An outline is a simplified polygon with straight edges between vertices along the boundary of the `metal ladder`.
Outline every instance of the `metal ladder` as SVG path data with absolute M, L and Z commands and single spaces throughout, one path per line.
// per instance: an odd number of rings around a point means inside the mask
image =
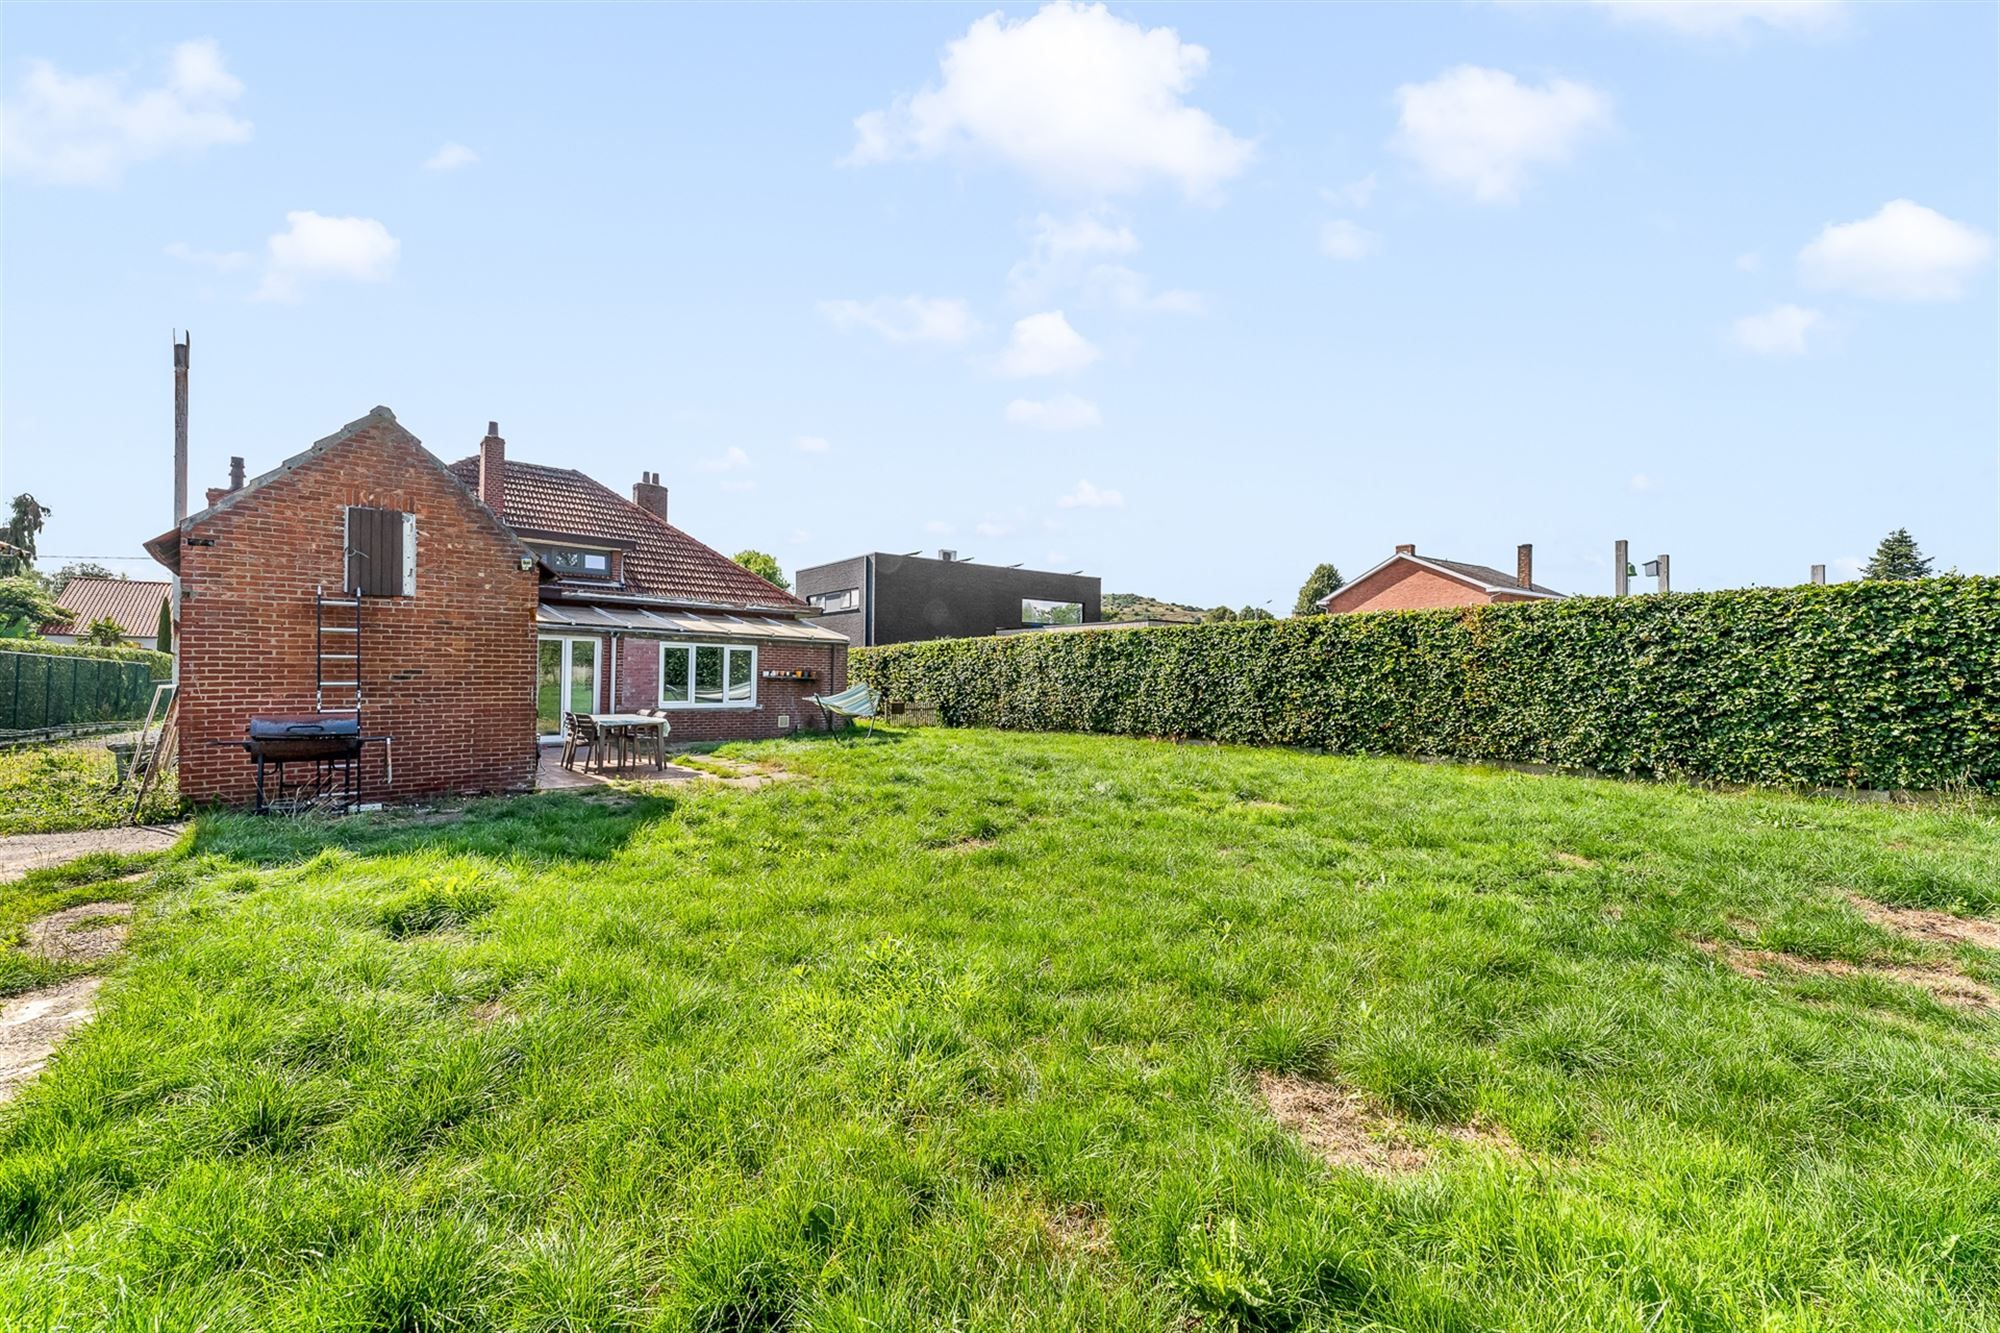
M 316 611 L 316 697 L 315 712 L 360 715 L 362 703 L 361 670 L 362 666 L 361 599 L 356 592 L 329 598 L 321 585 L 315 591 Z M 328 609 L 352 608 L 352 624 L 329 624 Z M 333 636 L 331 647 L 350 651 L 329 651 L 329 636 Z

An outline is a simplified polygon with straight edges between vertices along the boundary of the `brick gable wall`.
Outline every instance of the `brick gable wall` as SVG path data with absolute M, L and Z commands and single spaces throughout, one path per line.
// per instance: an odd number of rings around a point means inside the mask
M 211 740 L 240 740 L 252 714 L 312 712 L 315 704 L 314 591 L 319 585 L 335 596 L 343 579 L 344 508 L 353 504 L 415 512 L 417 544 L 414 597 L 363 599 L 363 731 L 393 736 L 393 786 L 383 746 L 367 746 L 364 773 L 367 798 L 397 800 L 448 793 L 519 790 L 534 784 L 537 573 L 520 569 L 518 549 L 455 481 L 415 452 L 422 446 L 385 416 L 359 425 L 323 451 L 230 502 L 191 534 L 214 545 L 183 545 L 179 712 L 181 792 L 197 803 L 247 804 L 254 796 L 254 766 L 240 749 L 211 746 Z M 353 616 L 352 608 L 329 608 L 329 619 Z
M 1466 583 L 1399 560 L 1386 568 L 1342 588 L 1336 595 L 1330 609 L 1334 614 L 1365 611 L 1431 609 L 1484 605 L 1495 602 L 1527 600 L 1510 594 L 1489 594 Z

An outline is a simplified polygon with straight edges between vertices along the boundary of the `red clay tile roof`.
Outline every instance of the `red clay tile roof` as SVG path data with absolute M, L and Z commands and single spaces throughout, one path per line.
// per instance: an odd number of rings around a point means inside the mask
M 700 606 L 806 611 L 806 604 L 731 561 L 723 555 L 580 472 L 507 460 L 504 465 L 505 501 L 501 520 L 518 529 L 610 540 L 623 548 L 623 592 Z M 604 598 L 607 586 L 590 581 L 560 580 L 544 586 L 545 594 L 572 594 L 578 597 Z M 476 494 L 480 461 L 475 455 L 447 465 L 454 476 Z
M 115 622 L 126 637 L 152 637 L 157 633 L 160 607 L 169 595 L 171 585 L 164 581 L 125 580 L 94 577 L 77 577 L 69 580 L 57 598 L 57 604 L 66 614 L 66 619 L 44 627 L 44 633 L 82 634 L 97 620 L 108 618 Z

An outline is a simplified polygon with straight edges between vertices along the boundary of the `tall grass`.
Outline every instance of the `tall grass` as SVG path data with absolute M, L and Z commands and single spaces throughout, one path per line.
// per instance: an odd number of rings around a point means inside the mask
M 852 743 L 799 741 L 747 748 L 815 779 L 617 807 L 561 795 L 478 804 L 458 823 L 210 820 L 149 892 L 129 957 L 103 991 L 106 1011 L 0 1121 L 0 1325 L 11 1327 L 668 1329 L 1235 1328 L 1976 1329 L 2000 1322 L 2000 1074 L 1994 1017 L 1942 1008 L 1918 988 L 1861 977 L 1743 978 L 1696 947 L 1713 938 L 1856 962 L 1928 958 L 2000 982 L 1993 955 L 1931 952 L 1863 921 L 1841 892 L 1977 912 L 2000 910 L 2000 823 L 1984 804 L 1908 810 L 1295 754 L 1090 738 L 926 731 Z M 1514 1149 L 1441 1136 L 1428 1171 L 1387 1179 L 1321 1165 L 1272 1122 L 1254 1095 L 1261 1068 L 1341 1081 L 1418 1126 L 1491 1125 Z

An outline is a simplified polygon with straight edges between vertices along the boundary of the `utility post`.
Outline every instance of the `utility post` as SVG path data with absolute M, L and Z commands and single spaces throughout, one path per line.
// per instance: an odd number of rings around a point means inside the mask
M 1648 562 L 1654 567 L 1647 571 L 1657 575 L 1657 592 L 1662 593 L 1670 592 L 1670 558 L 1668 554 L 1662 552 L 1654 562 Z
M 1614 596 L 1622 598 L 1629 595 L 1629 542 L 1621 539 L 1615 542 L 1614 551 Z
M 1826 564 L 1812 564 L 1810 574 L 1810 580 L 1813 585 L 1824 586 L 1826 582 Z

